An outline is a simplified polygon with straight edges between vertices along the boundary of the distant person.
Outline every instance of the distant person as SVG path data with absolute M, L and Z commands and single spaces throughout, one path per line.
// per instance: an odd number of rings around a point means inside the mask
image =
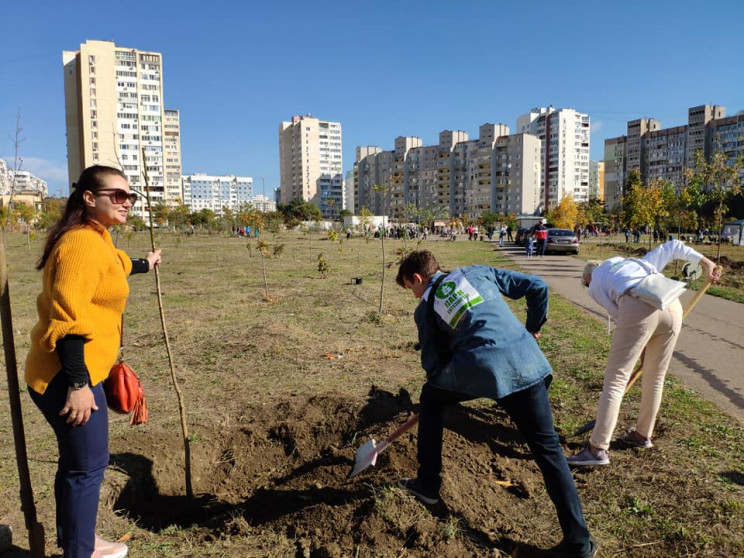
M 346 231 L 346 239 L 349 240 L 350 240 L 352 233 L 352 232 L 350 228 L 347 228 Z
M 148 253 L 146 259 L 132 259 L 114 246 L 108 227 L 126 223 L 127 216 L 138 196 L 130 190 L 125 174 L 117 169 L 97 165 L 85 169 L 73 187 L 60 220 L 51 228 L 37 268 L 42 271 L 42 291 L 37 300 L 38 320 L 31 332 L 31 347 L 26 360 L 25 378 L 30 396 L 54 431 L 59 453 L 58 467 L 54 485 L 57 539 L 65 557 L 104 558 L 122 558 L 128 551 L 126 544 L 105 541 L 95 533 L 100 490 L 109 461 L 107 404 L 103 384 L 116 360 L 119 348 L 122 316 L 130 290 L 127 278 L 130 274 L 147 272 L 161 263 L 160 250 Z
M 507 226 L 503 225 L 500 227 L 499 234 L 499 247 L 503 247 L 506 235 L 506 227 Z
M 642 359 L 643 365 L 641 405 L 636 426 L 621 438 L 622 442 L 632 447 L 651 448 L 653 431 L 662 396 L 664 379 L 672 357 L 682 323 L 682 308 L 678 299 L 663 311 L 630 295 L 629 291 L 651 272 L 661 272 L 670 261 L 681 259 L 704 266 L 707 279 L 715 282 L 721 277 L 721 270 L 710 260 L 678 240 L 672 240 L 647 253 L 640 261 L 615 256 L 602 262 L 588 261 L 582 275 L 582 284 L 588 287 L 589 295 L 610 314 L 616 323 L 604 376 L 603 390 L 600 396 L 595 426 L 588 445 L 578 454 L 568 458 L 569 465 L 578 466 L 596 466 L 609 464 L 608 448 L 617 422 L 621 402 L 636 361 Z
M 506 229 L 507 237 L 507 241 L 509 242 L 513 242 L 513 235 L 512 237 L 513 229 L 510 223 Z
M 397 484 L 425 504 L 436 505 L 440 498 L 444 412 L 448 405 L 483 397 L 494 399 L 505 410 L 526 441 L 543 476 L 547 492 L 555 507 L 564 538 L 552 555 L 591 558 L 597 555 L 597 545 L 587 528 L 574 482 L 555 431 L 547 390 L 552 378 L 550 365 L 536 343 L 548 312 L 548 286 L 541 278 L 509 270 L 480 266 L 463 267 L 448 273 L 443 273 L 433 253 L 426 251 L 414 251 L 401 262 L 396 279 L 397 284 L 412 291 L 413 295 L 421 300 L 414 313 L 422 350 L 421 361 L 427 377 L 420 396 L 418 439 L 418 473 L 416 478 L 400 480 Z M 526 325 L 522 325 L 502 297 L 515 300 L 525 298 L 527 305 Z
M 531 259 L 533 255 L 535 244 L 534 238 L 530 236 L 527 240 L 525 246 L 526 251 L 526 255 L 528 259 Z
M 629 228 L 625 228 L 624 232 L 626 244 L 630 242 L 630 230 Z
M 536 249 L 538 257 L 543 257 L 545 252 L 547 240 L 547 234 L 546 219 L 541 219 L 541 223 L 536 226 L 534 230 L 533 235 L 536 241 Z

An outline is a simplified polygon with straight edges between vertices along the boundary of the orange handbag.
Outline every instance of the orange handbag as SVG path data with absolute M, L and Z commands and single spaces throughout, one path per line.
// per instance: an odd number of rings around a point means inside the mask
M 129 424 L 134 425 L 146 423 L 148 419 L 147 403 L 143 385 L 135 372 L 123 360 L 123 353 L 121 357 L 112 367 L 108 377 L 104 382 L 104 389 L 108 407 L 119 414 L 132 414 Z M 123 327 L 122 329 L 122 342 L 123 340 Z

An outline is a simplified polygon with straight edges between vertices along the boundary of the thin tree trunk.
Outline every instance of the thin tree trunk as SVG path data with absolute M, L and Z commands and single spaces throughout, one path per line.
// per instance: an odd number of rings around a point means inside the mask
M 268 285 L 266 271 L 265 262 L 265 258 L 262 250 L 260 248 L 259 250 L 261 257 L 262 265 L 264 282 L 265 286 L 265 299 L 268 301 L 270 297 L 269 296 Z
M 20 391 L 13 333 L 11 308 L 8 284 L 7 265 L 4 244 L 4 233 L 0 230 L 3 240 L 0 244 L 0 321 L 2 325 L 2 336 L 8 385 L 8 392 L 17 465 L 19 476 L 21 505 L 28 534 L 31 554 L 31 558 L 45 558 L 45 539 L 43 526 L 38 522 L 28 464 L 25 435 L 20 397 Z
M 177 395 L 181 423 L 184 448 L 185 474 L 185 484 L 186 494 L 188 498 L 193 499 L 194 496 L 192 486 L 190 440 L 186 418 L 186 412 L 184 399 L 176 376 L 175 367 L 166 326 L 160 283 L 159 269 L 156 265 L 154 269 L 155 273 L 157 297 L 162 329 L 170 367 L 171 378 Z M 150 214 L 150 224 L 149 228 L 152 251 L 155 252 L 155 245 L 153 228 L 152 223 L 152 207 L 150 197 L 149 182 L 146 170 L 146 161 L 145 152 L 143 148 L 142 152 L 142 160 L 145 182 L 145 189 L 148 207 L 148 211 Z

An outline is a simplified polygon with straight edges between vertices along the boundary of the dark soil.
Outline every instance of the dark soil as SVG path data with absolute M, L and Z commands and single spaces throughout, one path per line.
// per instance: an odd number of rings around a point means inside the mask
M 376 466 L 349 480 L 355 449 L 370 438 L 380 441 L 416 411 L 405 390 L 396 395 L 373 389 L 366 404 L 334 397 L 313 397 L 265 407 L 244 423 L 217 431 L 200 429 L 192 464 L 197 496 L 192 502 L 183 497 L 184 474 L 174 457 L 183 451 L 180 436 L 149 435 L 139 431 L 117 439 L 112 451 L 112 466 L 121 475 L 109 474 L 104 500 L 148 531 L 157 532 L 176 526 L 199 533 L 203 540 L 273 531 L 296 541 L 296 556 L 373 556 L 377 547 L 384 556 L 398 546 L 408 556 L 497 556 L 514 551 L 517 541 L 523 543 L 521 556 L 529 556 L 533 545 L 548 547 L 559 542 L 560 532 L 540 475 L 518 433 L 500 409 L 455 406 L 449 411 L 445 443 L 446 470 L 441 503 L 428 509 L 392 485 L 399 477 L 415 474 L 415 428 L 381 454 Z

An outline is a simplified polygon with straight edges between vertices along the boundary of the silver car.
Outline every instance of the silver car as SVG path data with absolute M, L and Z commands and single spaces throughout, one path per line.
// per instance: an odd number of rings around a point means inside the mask
M 557 253 L 567 253 L 578 254 L 579 250 L 579 240 L 572 230 L 568 229 L 550 228 L 547 232 L 547 240 L 545 250 L 546 253 L 554 252 Z

